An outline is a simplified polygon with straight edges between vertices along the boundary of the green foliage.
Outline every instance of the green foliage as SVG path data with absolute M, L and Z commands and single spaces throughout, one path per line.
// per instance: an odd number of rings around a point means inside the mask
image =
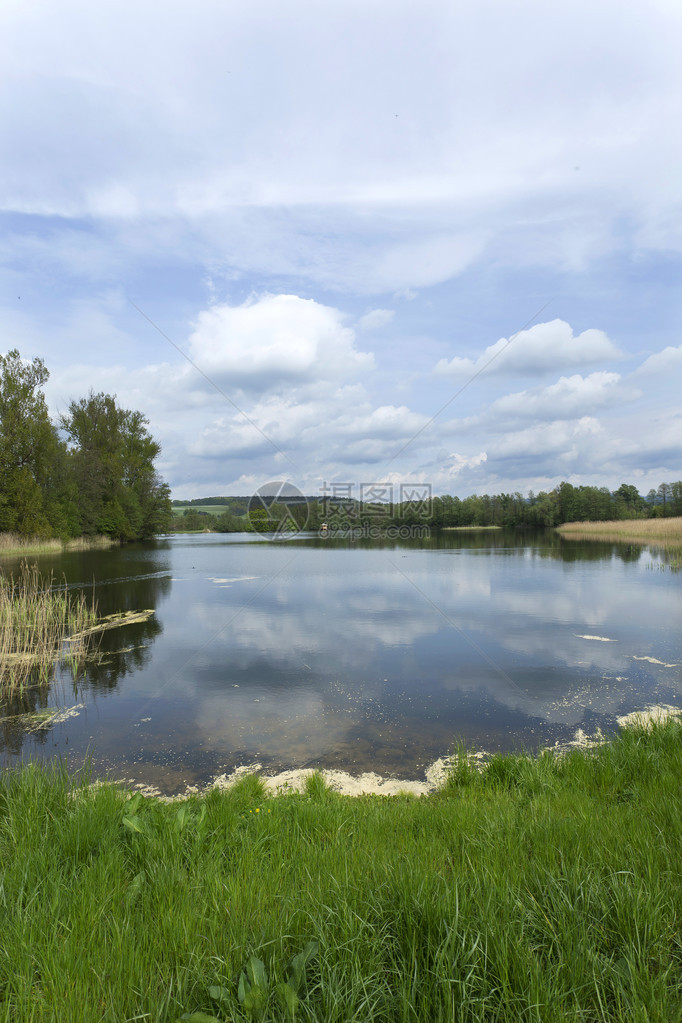
M 179 515 L 175 512 L 171 525 L 172 530 L 183 532 L 191 532 L 209 530 L 214 530 L 219 520 L 218 517 L 207 512 L 191 508 L 184 511 Z
M 178 1022 L 183 1021 L 189 1021 L 189 1023 L 220 1023 L 217 1017 L 199 1011 L 191 1014 L 183 1014 Z
M 56 428 L 50 421 L 42 388 L 50 376 L 41 358 L 28 364 L 15 349 L 0 357 L 0 532 L 11 531 L 27 536 L 57 536 L 65 540 L 81 534 L 103 534 L 119 540 L 143 539 L 168 528 L 171 519 L 169 489 L 157 474 L 153 464 L 161 449 L 147 431 L 147 419 L 139 412 L 119 409 L 113 396 L 94 393 L 70 404 L 68 413 L 60 418 L 60 426 L 69 435 L 70 445 L 60 439 Z
M 247 1014 L 257 1019 L 261 1018 L 267 1002 L 268 992 L 268 982 L 264 963 L 253 955 L 248 961 L 245 968 L 240 975 L 238 985 L 238 995 L 239 1003 Z
M 147 430 L 148 421 L 141 413 L 118 408 L 115 397 L 101 393 L 95 394 L 91 391 L 88 397 L 71 403 L 67 414 L 61 417 L 60 423 L 73 446 L 73 474 L 78 487 L 82 530 L 85 535 L 102 534 L 122 540 L 143 539 L 167 528 L 170 523 L 170 501 L 168 487 L 160 480 L 153 464 L 161 449 Z
M 52 460 L 58 456 L 59 450 L 57 435 L 49 420 L 45 398 L 40 388 L 47 382 L 49 374 L 42 360 L 37 358 L 30 364 L 21 359 L 19 352 L 15 349 L 0 357 L 0 531 L 10 530 L 30 535 L 50 535 L 52 531 L 44 500 L 43 490 L 48 485 Z
M 269 518 L 268 513 L 265 508 L 255 507 L 249 510 L 248 517 L 248 522 L 249 528 L 255 532 L 262 533 L 274 528 Z

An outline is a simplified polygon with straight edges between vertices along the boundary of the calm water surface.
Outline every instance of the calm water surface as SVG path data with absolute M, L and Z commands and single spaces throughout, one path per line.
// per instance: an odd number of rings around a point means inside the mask
M 95 593 L 100 613 L 151 608 L 156 612 L 148 621 L 103 633 L 99 659 L 77 683 L 63 673 L 48 692 L 1 711 L 0 740 L 4 764 L 65 754 L 73 767 L 90 755 L 95 772 L 152 784 L 169 793 L 257 761 L 265 770 L 317 766 L 417 778 L 458 739 L 485 751 L 531 748 L 572 738 L 576 730 L 613 729 L 616 716 L 657 702 L 682 706 L 682 576 L 663 570 L 657 553 L 624 544 L 565 541 L 550 532 L 534 535 L 498 532 L 445 533 L 414 543 L 327 540 L 303 536 L 287 543 L 272 543 L 246 535 L 181 535 L 114 550 L 30 558 L 74 588 Z M 73 717 L 34 734 L 10 716 L 44 706 L 70 707 L 83 705 Z M 18 560 L 3 558 L 0 571 L 17 571 Z

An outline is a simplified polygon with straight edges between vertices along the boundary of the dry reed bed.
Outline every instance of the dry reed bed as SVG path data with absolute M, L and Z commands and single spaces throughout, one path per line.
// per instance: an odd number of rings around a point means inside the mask
M 0 697 L 4 698 L 20 693 L 30 684 L 46 684 L 50 679 L 59 660 L 67 660 L 74 668 L 83 663 L 88 641 L 85 636 L 69 645 L 68 654 L 63 651 L 65 640 L 74 633 L 81 633 L 97 622 L 96 608 L 88 605 L 84 596 L 75 597 L 63 589 L 55 589 L 53 575 L 43 579 L 37 565 L 29 566 L 24 560 L 17 578 L 0 575 Z
M 609 541 L 627 541 L 656 544 L 660 546 L 682 546 L 682 517 L 672 517 L 640 520 L 625 520 L 594 522 L 570 522 L 557 527 L 558 532 L 567 538 L 603 539 Z
M 81 537 L 66 541 L 56 538 L 50 538 L 35 536 L 26 536 L 18 532 L 0 532 L 0 554 L 21 554 L 59 552 L 66 550 L 102 549 L 116 545 L 116 541 L 104 535 L 99 535 L 92 537 Z

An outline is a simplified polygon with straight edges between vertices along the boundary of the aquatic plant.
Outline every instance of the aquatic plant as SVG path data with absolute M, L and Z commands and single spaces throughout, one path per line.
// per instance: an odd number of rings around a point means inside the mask
M 64 550 L 79 550 L 102 549 L 114 546 L 119 542 L 104 535 L 84 536 L 64 541 L 55 537 L 28 536 L 17 532 L 0 532 L 0 554 L 26 554 L 50 552 L 55 553 Z
M 48 538 L 37 536 L 27 536 L 17 532 L 5 531 L 0 533 L 0 553 L 31 553 L 41 551 L 59 551 L 62 547 L 62 542 L 57 538 Z
M 635 541 L 676 546 L 682 545 L 682 517 L 669 517 L 667 518 L 635 519 L 607 521 L 568 522 L 556 528 L 559 533 L 568 538 L 592 538 L 610 541 Z
M 56 664 L 61 660 L 76 671 L 83 661 L 87 646 L 86 636 L 64 647 L 67 637 L 91 627 L 97 619 L 95 606 L 89 606 L 84 596 L 75 597 L 64 588 L 55 587 L 53 574 L 44 579 L 35 563 L 31 566 L 23 560 L 18 577 L 0 575 L 0 696 L 4 698 L 20 693 L 30 684 L 47 684 L 53 675 Z

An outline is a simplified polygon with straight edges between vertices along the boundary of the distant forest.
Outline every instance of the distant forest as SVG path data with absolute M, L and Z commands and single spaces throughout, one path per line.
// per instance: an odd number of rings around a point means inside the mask
M 454 496 L 439 496 L 427 502 L 404 502 L 400 504 L 364 504 L 350 500 L 307 498 L 307 507 L 300 499 L 287 505 L 286 512 L 301 527 L 316 530 L 325 522 L 330 526 L 351 527 L 367 525 L 414 525 L 423 523 L 435 528 L 476 525 L 533 528 L 551 527 L 575 521 L 604 521 L 682 516 L 682 480 L 663 484 L 642 496 L 634 485 L 624 483 L 613 492 L 604 487 L 577 486 L 564 482 L 549 492 L 523 494 L 474 495 L 461 499 Z M 173 502 L 173 531 L 205 530 L 231 532 L 268 528 L 264 518 L 268 514 L 260 507 L 249 510 L 250 498 L 246 496 L 230 497 L 220 496 Z M 270 520 L 274 523 L 282 520 L 282 504 L 269 507 Z

